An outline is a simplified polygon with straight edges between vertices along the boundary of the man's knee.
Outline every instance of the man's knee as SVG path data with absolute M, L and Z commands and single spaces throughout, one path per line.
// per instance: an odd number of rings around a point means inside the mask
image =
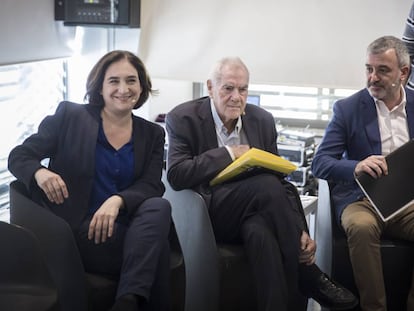
M 349 238 L 362 239 L 360 240 L 375 239 L 379 239 L 380 237 L 380 231 L 377 225 L 373 223 L 365 223 L 358 221 L 357 222 L 350 224 L 349 224 L 347 228 L 345 228 L 346 233 Z
M 253 243 L 257 245 L 264 245 L 269 241 L 275 238 L 273 233 L 268 227 L 265 220 L 259 215 L 255 215 L 246 220 L 242 227 L 241 231 L 243 240 L 246 243 Z
M 345 231 L 349 241 L 360 242 L 376 240 L 379 240 L 381 235 L 381 230 L 380 225 L 377 218 L 368 212 L 358 211 L 353 212 L 345 214 L 342 218 L 342 225 Z
M 251 177 L 247 183 L 250 190 L 254 193 L 257 198 L 262 199 L 260 198 L 266 199 L 266 198 L 275 200 L 281 196 L 286 194 L 285 190 L 282 185 L 280 179 L 276 175 L 270 174 L 262 174 Z

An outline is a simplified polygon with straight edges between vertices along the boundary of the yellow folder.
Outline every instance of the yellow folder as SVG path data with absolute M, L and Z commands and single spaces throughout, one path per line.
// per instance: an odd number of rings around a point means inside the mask
M 210 181 L 210 186 L 213 186 L 230 179 L 254 167 L 260 167 L 272 170 L 281 173 L 288 174 L 296 170 L 297 166 L 285 159 L 272 153 L 268 152 L 255 148 L 251 148 L 250 150 L 245 153 L 240 157 L 234 161 L 218 174 L 215 178 Z

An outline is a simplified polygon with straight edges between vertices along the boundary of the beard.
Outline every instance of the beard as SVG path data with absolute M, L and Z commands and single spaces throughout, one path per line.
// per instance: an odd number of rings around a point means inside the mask
M 386 101 L 391 99 L 395 97 L 398 92 L 398 95 L 400 91 L 401 81 L 399 80 L 394 81 L 394 82 L 385 84 L 380 82 L 372 82 L 374 83 L 367 82 L 367 88 L 371 96 L 375 98 L 376 99 Z

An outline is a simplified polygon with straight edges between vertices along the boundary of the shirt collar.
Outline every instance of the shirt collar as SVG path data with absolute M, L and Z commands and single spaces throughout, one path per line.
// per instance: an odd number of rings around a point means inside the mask
M 406 94 L 405 90 L 403 86 L 401 86 L 402 99 L 400 103 L 390 111 L 388 109 L 383 101 L 371 96 L 376 104 L 376 106 L 382 111 L 386 111 L 384 110 L 385 108 L 388 113 L 395 111 L 405 112 L 406 104 Z

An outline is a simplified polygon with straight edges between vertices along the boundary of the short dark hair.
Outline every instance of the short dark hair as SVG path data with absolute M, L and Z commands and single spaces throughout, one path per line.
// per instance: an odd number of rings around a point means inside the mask
M 394 49 L 395 51 L 399 67 L 401 68 L 405 66 L 410 66 L 410 56 L 407 47 L 404 42 L 400 39 L 394 36 L 383 36 L 373 41 L 367 48 L 367 53 L 372 54 L 380 54 L 390 49 Z
M 123 59 L 127 59 L 128 61 L 137 71 L 142 91 L 136 104 L 132 109 L 138 109 L 146 102 L 150 94 L 156 93 L 156 91 L 152 89 L 152 82 L 142 61 L 134 54 L 128 51 L 120 50 L 114 50 L 104 55 L 93 67 L 88 76 L 86 84 L 86 93 L 84 97 L 84 100 L 93 105 L 104 106 L 104 101 L 101 93 L 104 77 L 109 66 L 114 63 Z

